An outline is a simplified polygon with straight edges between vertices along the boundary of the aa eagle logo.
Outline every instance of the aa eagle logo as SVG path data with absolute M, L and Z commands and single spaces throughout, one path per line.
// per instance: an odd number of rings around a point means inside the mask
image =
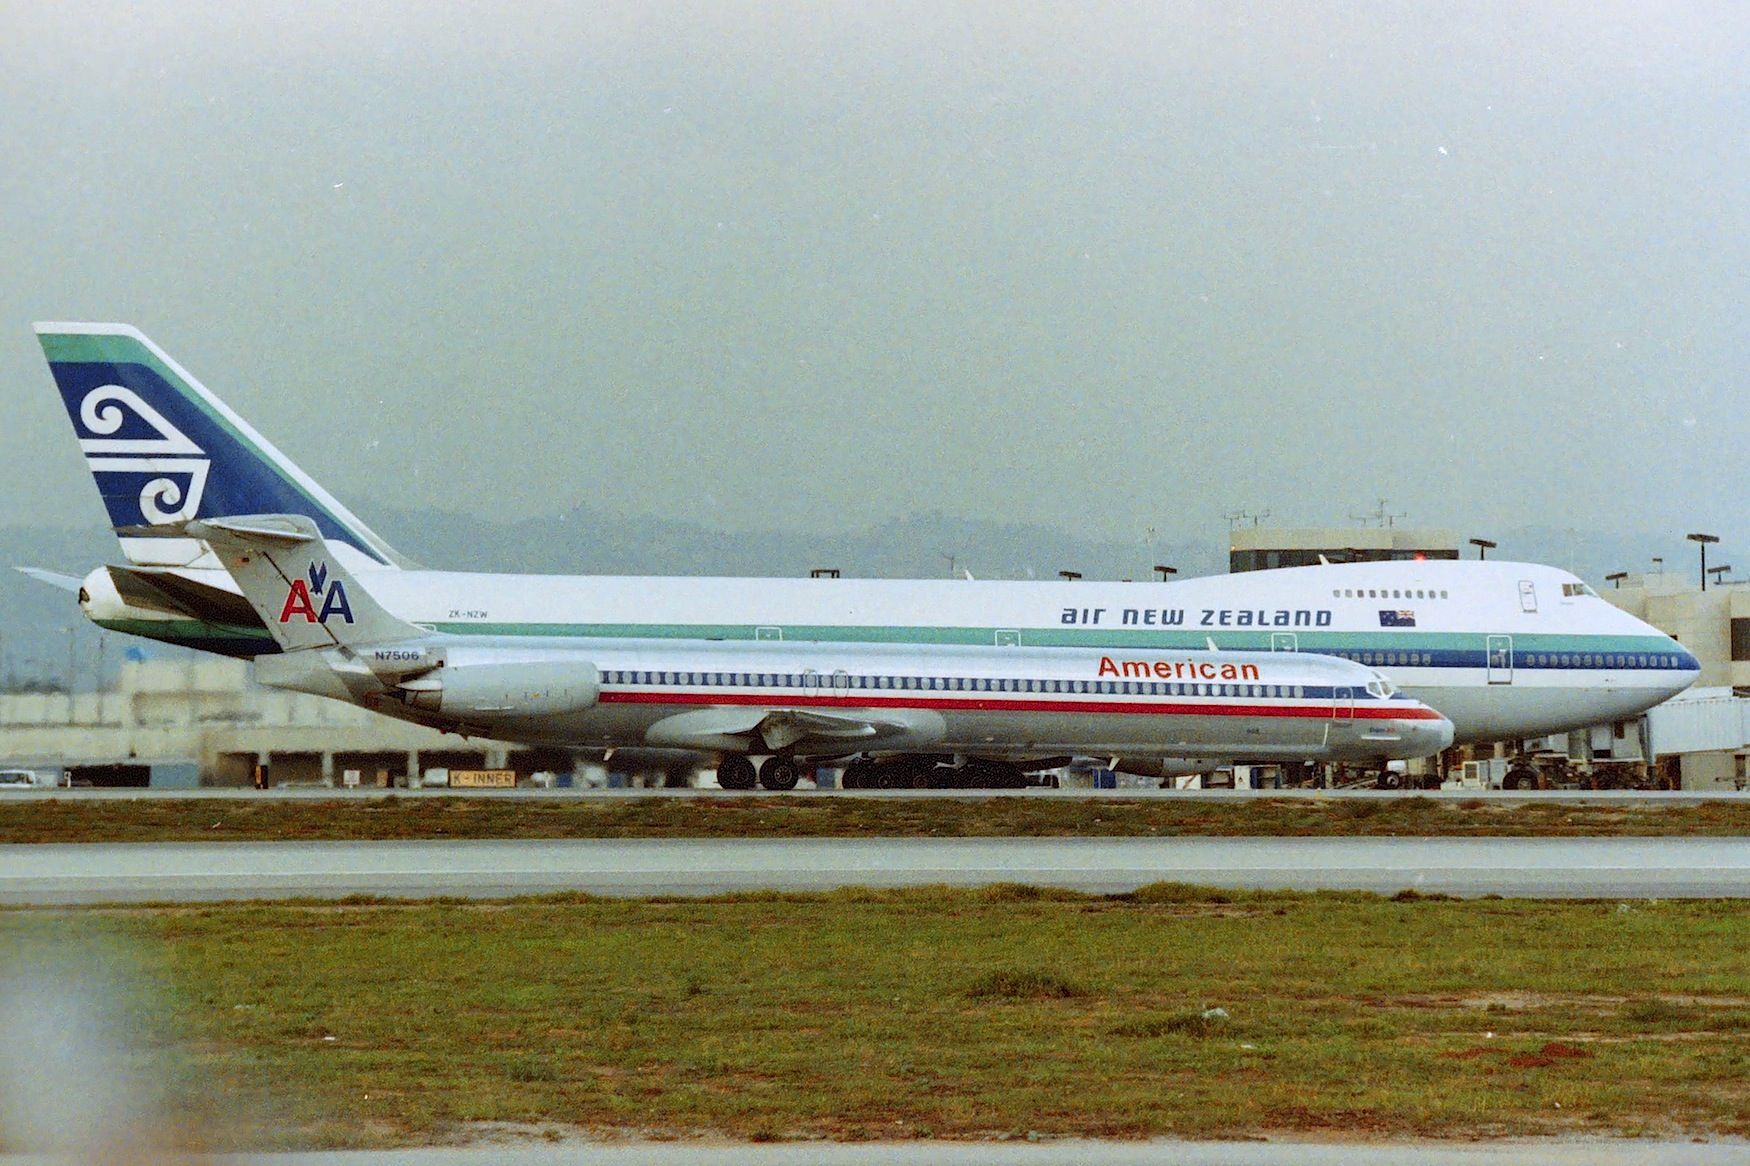
M 342 581 L 336 580 L 329 586 L 327 565 L 311 562 L 306 577 L 293 580 L 279 615 L 279 623 L 286 624 L 301 615 L 306 623 L 326 624 L 331 616 L 338 616 L 349 625 L 355 622 Z

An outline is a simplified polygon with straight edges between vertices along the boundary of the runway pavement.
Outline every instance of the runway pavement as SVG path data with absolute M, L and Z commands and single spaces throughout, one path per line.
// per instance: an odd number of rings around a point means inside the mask
M 861 838 L 857 839 L 534 840 L 275 843 L 20 844 L 0 846 L 0 904 L 36 904 L 336 897 L 349 895 L 505 897 L 572 890 L 611 895 L 700 895 L 753 890 L 823 890 L 848 886 L 980 885 L 1022 882 L 1096 893 L 1119 893 L 1161 880 L 1238 888 L 1370 890 L 1550 898 L 1694 898 L 1750 896 L 1750 838 Z

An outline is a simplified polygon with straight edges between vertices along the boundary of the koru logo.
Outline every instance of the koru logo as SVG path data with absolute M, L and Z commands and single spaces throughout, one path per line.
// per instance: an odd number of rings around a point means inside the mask
M 102 385 L 86 393 L 79 406 L 79 421 L 84 431 L 97 436 L 83 437 L 80 443 L 92 474 L 153 474 L 145 483 L 138 498 L 141 516 L 149 525 L 186 521 L 196 517 L 209 474 L 210 460 L 205 452 L 134 391 L 118 385 Z M 152 437 L 118 438 L 130 412 L 154 432 Z
M 306 577 L 293 580 L 277 621 L 282 624 L 290 623 L 297 616 L 302 616 L 306 623 L 326 624 L 332 616 L 338 616 L 347 624 L 355 623 L 342 581 L 336 580 L 329 586 L 327 565 L 311 562 Z M 315 602 L 321 600 L 319 609 Z

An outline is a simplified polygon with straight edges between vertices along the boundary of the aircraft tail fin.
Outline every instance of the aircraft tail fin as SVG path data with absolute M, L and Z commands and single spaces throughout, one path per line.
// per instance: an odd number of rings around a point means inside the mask
M 189 536 L 206 541 L 233 577 L 242 593 L 284 651 L 314 648 L 355 647 L 428 637 L 430 633 L 388 612 L 344 565 L 310 516 L 277 514 L 216 518 L 189 523 L 182 528 Z
M 34 328 L 89 467 L 128 559 L 139 566 L 197 566 L 206 549 L 168 528 L 199 519 L 238 514 L 295 514 L 305 516 L 353 567 L 367 569 L 406 564 L 388 544 L 137 329 L 118 323 L 37 323 Z

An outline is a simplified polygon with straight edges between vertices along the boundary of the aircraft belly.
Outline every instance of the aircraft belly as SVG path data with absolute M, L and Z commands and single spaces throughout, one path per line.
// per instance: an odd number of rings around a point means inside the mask
M 1282 754 L 1304 757 L 1314 755 L 1325 746 L 1325 718 L 1303 718 L 976 711 L 944 713 L 948 733 L 943 744 L 958 751 L 987 753 L 1007 749 L 1017 753 L 1070 751 L 1099 754 L 1122 753 L 1200 757 L 1257 756 Z
M 1454 744 L 1471 744 L 1532 738 L 1620 720 L 1633 719 L 1671 695 L 1671 688 L 1640 685 L 1549 683 L 1543 678 L 1515 678 L 1515 683 L 1488 685 L 1479 671 L 1474 681 L 1458 685 L 1405 686 L 1403 692 L 1444 714 L 1454 724 Z

